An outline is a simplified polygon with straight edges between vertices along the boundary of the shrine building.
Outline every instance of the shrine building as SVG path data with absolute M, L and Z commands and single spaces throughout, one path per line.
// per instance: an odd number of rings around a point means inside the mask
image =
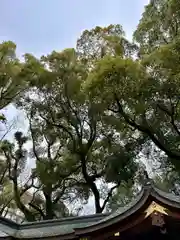
M 49 240 L 56 240 L 54 239 L 63 240 L 109 240 L 142 240 L 159 239 L 157 240 L 169 239 L 171 240 L 180 239 L 180 197 L 174 196 L 176 195 L 166 193 L 158 189 L 151 184 L 147 184 L 142 189 L 138 197 L 129 204 L 124 207 L 119 208 L 117 211 L 109 214 L 96 214 L 87 216 L 71 217 L 60 219 L 18 224 L 12 221 L 2 217 L 0 217 L 0 239 L 36 239 L 40 240 L 44 239 Z

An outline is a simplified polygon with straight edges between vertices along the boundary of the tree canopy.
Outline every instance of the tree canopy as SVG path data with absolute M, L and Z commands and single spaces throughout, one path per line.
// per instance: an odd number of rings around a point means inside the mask
M 179 194 L 180 153 L 179 146 L 180 137 L 179 72 L 180 15 L 179 11 L 180 7 L 176 0 L 152 0 L 146 7 L 135 32 L 133 42 L 127 39 L 122 26 L 118 24 L 105 27 L 96 27 L 90 30 L 85 30 L 77 41 L 76 48 L 65 49 L 60 52 L 55 51 L 38 59 L 30 54 L 24 54 L 24 63 L 17 59 L 15 52 L 15 44 L 11 42 L 5 42 L 0 45 L 0 81 L 1 87 L 0 110 L 12 103 L 25 114 L 28 127 L 28 133 L 22 131 L 16 132 L 12 141 L 5 139 L 1 140 L 0 176 L 1 184 L 7 187 L 2 190 L 4 198 L 0 200 L 2 207 L 1 215 L 9 208 L 18 208 L 21 213 L 27 221 L 33 221 L 79 214 L 82 205 L 86 205 L 93 196 L 94 209 L 95 213 L 112 210 L 126 203 L 138 194 L 139 188 L 143 183 L 147 174 L 146 170 L 150 173 L 153 168 L 157 174 L 151 175 L 155 183 L 162 189 Z M 22 184 L 20 180 L 29 161 L 32 167 L 26 180 Z M 30 196 L 25 202 L 25 195 Z M 6 120 L 2 115 L 1 120 Z

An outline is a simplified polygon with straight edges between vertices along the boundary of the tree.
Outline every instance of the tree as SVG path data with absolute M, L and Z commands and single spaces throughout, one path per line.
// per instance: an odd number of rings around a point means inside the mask
M 2 109 L 12 102 L 24 89 L 27 86 L 24 80 L 24 78 L 22 78 L 23 66 L 23 65 L 16 56 L 16 46 L 13 42 L 9 41 L 10 42 L 4 42 L 0 44 L 0 109 Z M 3 116 L 0 118 L 4 120 L 4 117 Z
M 115 189 L 123 182 L 129 179 L 133 180 L 136 170 L 137 165 L 134 160 L 136 155 L 145 139 L 140 137 L 136 139 L 127 137 L 129 132 L 124 133 L 124 138 L 104 121 L 102 121 L 103 116 L 99 112 L 99 107 L 86 97 L 86 93 L 82 90 L 82 85 L 89 73 L 90 69 L 93 65 L 93 56 L 91 56 L 92 49 L 89 49 L 89 53 L 85 56 L 81 50 L 81 44 L 84 40 L 84 34 L 91 36 L 91 32 L 85 32 L 79 40 L 78 45 L 79 50 L 70 49 L 66 49 L 60 53 L 54 52 L 47 56 L 43 56 L 40 61 L 32 56 L 26 54 L 26 65 L 29 71 L 29 80 L 33 76 L 37 80 L 32 82 L 32 88 L 33 98 L 24 96 L 24 100 L 20 103 L 28 114 L 34 109 L 32 116 L 31 114 L 32 128 L 37 133 L 37 129 L 42 129 L 44 136 L 53 133 L 58 145 L 63 151 L 61 154 L 64 162 L 67 155 L 69 163 L 68 169 L 71 165 L 78 171 L 74 173 L 76 178 L 74 189 L 80 193 L 85 200 L 88 200 L 90 194 L 94 194 L 95 208 L 97 213 L 102 212 L 105 208 Z M 104 37 L 103 32 L 109 31 L 108 38 L 112 39 L 113 46 L 116 47 L 116 42 L 119 38 L 114 38 L 113 31 L 117 32 L 117 35 L 122 33 L 120 26 L 112 26 L 106 29 L 96 28 L 94 38 L 99 35 Z M 101 194 L 101 189 L 99 189 L 97 182 L 99 180 L 105 182 L 109 182 L 114 183 L 112 187 L 108 187 L 106 194 Z M 37 138 L 36 144 L 41 141 L 42 131 Z M 130 46 L 128 50 L 125 54 L 129 54 L 133 46 Z M 125 45 L 129 43 L 124 40 L 122 40 Z M 103 205 L 99 202 L 104 198 Z M 106 41 L 107 48 L 110 41 Z M 116 159 L 120 159 L 116 165 Z
M 155 146 L 165 153 L 171 163 L 179 170 L 180 166 L 179 137 L 180 137 L 179 126 L 179 38 L 179 27 L 178 8 L 174 8 L 178 1 L 152 1 L 147 7 L 139 26 L 135 34 L 135 36 L 139 43 L 140 51 L 140 58 L 136 58 L 132 55 L 127 57 L 117 55 L 115 56 L 105 56 L 94 65 L 84 85 L 88 93 L 90 90 L 90 97 L 92 98 L 104 107 L 103 112 L 116 118 L 117 121 L 122 122 L 129 128 L 133 129 L 136 134 L 142 134 L 155 144 Z M 155 10 L 151 18 L 149 18 L 151 12 L 156 8 L 161 12 L 160 17 Z M 173 12 L 173 17 L 169 18 L 169 11 Z M 162 41 L 164 34 L 168 40 Z M 164 32 L 165 24 L 168 32 Z M 176 24 L 176 30 L 173 31 Z M 166 16 L 165 21 L 163 16 Z
M 156 176 L 156 178 L 154 180 L 157 187 L 165 192 L 169 192 L 174 194 L 178 196 L 179 195 L 180 195 L 179 187 L 180 185 L 179 172 L 175 171 L 171 169 L 167 172 L 166 172 L 160 176 Z
M 13 102 L 16 97 L 20 94 L 24 87 L 23 79 L 19 78 L 21 71 L 21 65 L 17 57 L 15 52 L 16 50 L 16 46 L 13 42 L 9 41 L 10 42 L 4 42 L 0 44 L 0 111 L 6 107 Z M 3 215 L 7 214 L 7 206 L 11 205 L 11 207 L 15 205 L 12 202 L 12 195 L 10 190 L 10 185 L 8 175 L 8 167 L 5 159 L 1 155 L 0 164 L 0 184 L 2 188 L 1 191 L 1 207 L 0 214 Z M 9 125 L 6 120 L 5 114 L 0 113 L 0 120 L 1 142 L 5 137 L 11 130 L 14 124 Z
M 180 138 L 179 121 L 179 33 L 178 11 L 176 11 L 174 1 L 152 1 L 147 7 L 136 32 L 134 34 L 137 44 L 127 41 L 121 25 L 111 25 L 105 28 L 97 27 L 89 31 L 85 30 L 78 40 L 76 49 L 66 49 L 61 52 L 53 52 L 46 56 L 42 56 L 40 60 L 26 53 L 20 76 L 30 87 L 18 101 L 18 105 L 24 110 L 28 117 L 32 144 L 32 159 L 35 159 L 36 166 L 30 178 L 37 184 L 33 185 L 44 199 L 38 207 L 37 202 L 32 202 L 27 210 L 19 204 L 21 199 L 16 197 L 16 201 L 28 220 L 35 220 L 37 213 L 43 219 L 57 217 L 58 213 L 57 209 L 61 209 L 59 213 L 68 214 L 65 203 L 67 199 L 73 200 L 75 195 L 86 202 L 92 193 L 97 214 L 104 211 L 110 202 L 119 195 L 120 189 L 128 183 L 128 187 L 132 188 L 137 181 L 137 175 L 139 167 L 139 159 L 141 154 L 147 157 L 151 151 L 157 164 L 159 158 L 159 167 L 165 166 L 172 171 L 180 169 L 179 136 Z M 150 20 L 149 15 L 154 9 L 161 12 L 160 16 L 155 12 Z M 174 11 L 173 19 L 168 17 L 169 11 Z M 11 156 L 15 156 L 16 152 L 13 148 Z M 11 176 L 14 186 L 17 184 Z M 135 193 L 130 191 L 130 197 Z M 161 20 L 166 17 L 166 21 Z M 173 187 L 169 185 L 172 191 Z
M 16 55 L 16 46 L 13 42 L 10 41 L 6 42 L 0 43 L 0 110 L 2 110 L 10 104 L 14 102 L 24 90 L 28 87 L 28 83 L 27 82 L 23 76 L 22 71 L 23 73 L 23 65 L 19 60 Z M 2 140 L 10 130 L 12 126 L 9 126 L 8 125 L 6 121 L 6 117 L 1 111 L 0 115 L 0 119 L 1 127 L 0 131 L 3 132 L 1 139 Z M 4 123 L 6 126 L 7 124 L 8 128 L 4 129 Z
M 69 157 L 65 147 L 66 141 L 64 138 L 61 138 L 61 142 L 59 143 L 55 129 L 51 126 L 44 124 L 38 117 L 33 115 L 35 111 L 31 110 L 29 116 L 28 115 L 29 121 L 30 131 L 32 143 L 32 150 L 31 159 L 35 159 L 36 167 L 32 171 L 33 178 L 36 183 L 34 186 L 37 190 L 44 200 L 43 202 L 44 208 L 40 211 L 41 218 L 46 219 L 50 219 L 60 217 L 64 217 L 70 214 L 71 210 L 67 208 L 68 201 L 72 201 L 73 186 L 75 185 L 75 178 L 79 173 L 79 167 L 69 162 Z M 31 206 L 38 210 L 38 204 L 35 205 L 31 202 Z
M 8 213 L 9 208 L 15 209 L 15 205 L 13 201 L 12 186 L 9 180 L 8 173 L 8 167 L 7 162 L 6 162 L 4 157 L 1 154 L 0 165 L 0 187 L 1 185 L 0 191 L 1 195 L 0 196 L 0 215 L 2 216 L 6 216 Z
M 21 132 L 16 132 L 15 135 L 16 144 L 12 144 L 6 140 L 3 141 L 1 148 L 1 153 L 4 157 L 7 165 L 8 177 L 11 181 L 11 201 L 7 204 L 14 203 L 17 208 L 21 211 L 27 221 L 32 221 L 44 219 L 51 219 L 55 217 L 66 216 L 70 214 L 70 212 L 66 206 L 63 200 L 67 198 L 68 193 L 66 190 L 70 190 L 70 185 L 67 186 L 70 180 L 67 178 L 71 175 L 66 168 L 65 163 L 65 159 L 62 164 L 60 161 L 57 164 L 57 154 L 59 157 L 59 149 L 56 153 L 56 155 L 54 158 L 48 155 L 46 156 L 39 151 L 37 151 L 37 145 L 35 146 L 33 145 L 33 152 L 37 159 L 36 164 L 36 168 L 32 169 L 32 173 L 28 179 L 22 185 L 18 179 L 23 172 L 25 168 L 27 159 L 27 151 L 24 147 L 24 145 L 27 141 L 27 137 L 23 136 Z M 41 149 L 50 153 L 53 143 L 46 148 Z M 33 134 L 33 144 L 35 143 L 35 137 L 34 132 L 30 132 Z M 65 171 L 61 174 L 63 167 Z
M 3 141 L 1 145 L 1 153 L 5 158 L 8 169 L 8 176 L 11 181 L 12 181 L 13 185 L 13 192 L 14 192 L 13 196 L 17 205 L 17 206 L 24 214 L 26 218 L 26 219 L 31 221 L 35 219 L 27 207 L 22 203 L 21 198 L 21 197 L 26 190 L 30 188 L 28 187 L 22 190 L 19 188 L 18 179 L 20 175 L 20 174 L 24 169 L 26 162 L 26 156 L 27 152 L 26 151 L 23 147 L 27 140 L 27 138 L 23 136 L 21 132 L 16 132 L 15 137 L 17 143 L 17 147 L 6 140 Z
M 130 184 L 127 183 L 119 187 L 115 193 L 109 201 L 107 207 L 107 209 L 111 212 L 113 212 L 117 210 L 118 209 L 123 208 L 129 203 L 134 200 L 134 199 L 137 195 L 139 192 L 137 187 L 133 186 L 132 186 L 131 182 Z
M 173 42 L 177 38 L 179 38 L 180 28 L 179 29 L 180 9 L 180 5 L 179 1 L 173 0 L 151 0 L 149 4 L 147 5 L 137 28 L 134 33 L 134 37 L 136 41 L 140 44 L 141 52 L 142 55 L 151 53 L 155 50 L 160 46 L 168 44 Z

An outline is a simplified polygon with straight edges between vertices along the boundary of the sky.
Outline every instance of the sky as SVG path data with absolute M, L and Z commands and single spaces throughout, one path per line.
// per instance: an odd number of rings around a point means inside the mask
M 65 48 L 74 47 L 83 30 L 92 28 L 98 25 L 101 26 L 106 26 L 110 24 L 121 24 L 126 32 L 128 38 L 130 39 L 134 30 L 135 30 L 142 13 L 146 4 L 148 4 L 148 0 L 0 0 L 0 42 L 10 40 L 17 44 L 17 54 L 20 58 L 25 53 L 31 53 L 39 57 L 44 54 L 47 54 L 54 50 L 59 51 Z M 20 114 L 11 106 L 4 110 L 5 111 L 7 118 L 11 120 L 15 115 L 20 117 Z M 18 121 L 22 123 L 23 119 Z
M 80 36 L 83 30 L 92 28 L 96 26 L 106 26 L 110 24 L 121 24 L 126 33 L 126 36 L 130 39 L 134 30 L 135 30 L 142 13 L 146 4 L 148 4 L 148 0 L 0 0 L 0 42 L 10 40 L 17 44 L 17 54 L 20 58 L 25 53 L 31 53 L 38 57 L 42 55 L 47 54 L 54 50 L 59 51 L 65 48 L 75 47 L 76 41 Z M 22 114 L 17 111 L 14 107 L 10 106 L 3 111 L 8 119 L 11 120 L 15 117 L 18 117 L 19 126 L 18 126 L 19 130 L 25 127 L 24 124 Z
M 26 52 L 32 53 L 38 56 L 49 53 L 53 50 L 63 50 L 61 49 L 75 46 L 76 39 L 79 37 L 83 30 L 92 28 L 98 25 L 103 26 L 111 24 L 121 24 L 126 32 L 129 39 L 137 25 L 143 11 L 144 5 L 148 3 L 148 0 L 0 0 L 0 41 L 5 40 L 13 40 L 17 45 L 18 54 L 22 55 Z

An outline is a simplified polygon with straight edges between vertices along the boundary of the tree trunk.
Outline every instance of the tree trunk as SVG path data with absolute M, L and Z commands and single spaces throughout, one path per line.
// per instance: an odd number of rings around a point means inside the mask
M 48 192 L 44 192 L 44 194 L 46 201 L 46 214 L 45 219 L 53 219 L 54 215 L 53 209 L 52 196 L 51 197 L 52 193 L 50 191 Z
M 100 205 L 100 196 L 99 191 L 96 185 L 92 179 L 88 174 L 86 165 L 86 161 L 85 157 L 81 155 L 81 159 L 82 171 L 83 175 L 87 185 L 88 185 L 92 192 L 93 192 L 95 204 L 95 209 L 96 213 L 102 213 L 102 209 Z

